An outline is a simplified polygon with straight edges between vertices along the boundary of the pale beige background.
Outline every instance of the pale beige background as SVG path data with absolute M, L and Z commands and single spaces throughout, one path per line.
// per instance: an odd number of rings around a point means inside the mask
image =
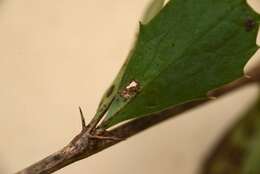
M 1 139 L 0 148 L 0 174 L 11 173 L 23 168 L 65 145 L 74 135 L 80 131 L 80 120 L 77 108 L 80 104 L 87 112 L 87 118 L 90 119 L 93 115 L 101 95 L 111 82 L 125 58 L 130 47 L 142 13 L 149 0 L 55 0 L 0 0 L 0 78 L 1 82 L 0 91 L 0 135 Z M 152 174 L 165 173 L 194 174 L 198 169 L 199 165 L 205 154 L 227 126 L 236 118 L 238 113 L 254 100 L 257 93 L 256 86 L 252 86 L 233 93 L 210 104 L 183 115 L 166 123 L 157 126 L 145 132 L 90 158 L 77 163 L 57 172 L 61 174 L 80 174 L 84 173 L 101 174 L 141 174 L 146 173 Z M 251 0 L 251 4 L 260 11 L 260 0 Z M 260 58 L 256 55 L 250 64 Z

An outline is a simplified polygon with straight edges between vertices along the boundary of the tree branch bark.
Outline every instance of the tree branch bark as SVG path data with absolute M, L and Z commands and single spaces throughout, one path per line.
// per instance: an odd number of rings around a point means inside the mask
M 128 122 L 107 132 L 105 132 L 104 136 L 108 135 L 112 135 L 121 139 L 100 139 L 94 136 L 89 136 L 89 134 L 83 129 L 81 133 L 76 136 L 69 144 L 62 149 L 57 152 L 26 168 L 15 174 L 49 174 L 54 172 L 70 164 L 88 157 L 103 150 L 128 138 L 151 127 L 169 119 L 174 117 L 191 109 L 204 104 L 211 101 L 214 97 L 219 97 L 237 89 L 246 85 L 253 83 L 260 82 L 260 65 L 258 65 L 248 73 L 248 75 L 243 77 L 240 79 L 222 87 L 209 93 L 209 99 L 201 101 L 195 101 L 181 105 L 157 114 L 153 114 L 149 116 Z

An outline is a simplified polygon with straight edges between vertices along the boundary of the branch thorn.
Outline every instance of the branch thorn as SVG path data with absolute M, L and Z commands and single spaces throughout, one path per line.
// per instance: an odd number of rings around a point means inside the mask
M 81 118 L 82 130 L 86 129 L 86 124 L 83 112 L 82 111 L 81 107 L 79 107 L 80 114 Z

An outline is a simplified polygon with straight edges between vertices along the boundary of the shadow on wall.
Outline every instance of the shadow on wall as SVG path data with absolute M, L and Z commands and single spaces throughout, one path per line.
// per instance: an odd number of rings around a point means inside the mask
M 9 168 L 5 165 L 7 164 L 5 160 L 4 159 L 3 155 L 0 151 L 0 174 L 7 174 L 7 170 Z
M 3 5 L 4 1 L 5 0 L 0 0 L 0 7 Z
M 0 174 L 6 174 L 7 173 L 5 169 L 5 163 L 3 163 L 3 162 L 0 158 Z
M 4 0 L 0 0 L 0 8 L 1 8 L 1 6 L 3 5 Z M 1 10 L 1 9 L 0 10 Z M 1 12 L 1 11 L 0 11 Z
M 0 168 L 0 173 L 2 174 L 6 174 L 5 170 L 2 170 L 1 165 Z

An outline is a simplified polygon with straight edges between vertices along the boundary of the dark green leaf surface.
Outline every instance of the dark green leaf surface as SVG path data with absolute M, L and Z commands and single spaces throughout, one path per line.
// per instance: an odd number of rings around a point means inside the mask
M 205 163 L 203 169 L 202 174 L 259 174 L 260 172 L 260 110 L 260 97 L 255 105 L 243 116 L 241 120 L 232 126 L 232 129 L 230 129 L 218 144 Z
M 112 92 L 105 95 L 97 112 L 105 108 L 109 110 L 102 124 L 103 127 L 109 127 L 126 120 L 145 116 L 189 101 L 207 98 L 207 93 L 211 90 L 217 88 L 238 78 L 243 75 L 243 68 L 249 59 L 257 51 L 256 39 L 258 28 L 257 22 L 260 20 L 260 16 L 253 11 L 248 5 L 245 0 L 170 0 L 164 8 L 147 24 L 141 24 L 139 34 L 135 46 L 130 55 L 128 60 L 116 81 L 116 87 Z

